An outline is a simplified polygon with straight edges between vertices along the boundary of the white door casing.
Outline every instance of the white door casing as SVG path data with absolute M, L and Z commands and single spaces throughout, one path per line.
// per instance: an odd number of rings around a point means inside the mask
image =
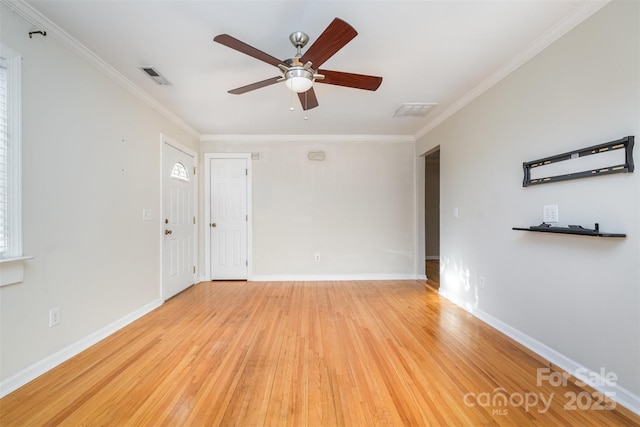
M 196 222 L 195 217 L 195 195 L 196 183 L 195 174 L 196 154 L 187 148 L 164 137 L 162 144 L 162 232 L 162 298 L 166 300 L 195 283 Z
M 205 160 L 208 164 L 206 180 L 208 185 L 205 204 L 207 208 L 205 213 L 206 223 L 205 242 L 206 248 L 205 255 L 208 266 L 208 279 L 213 280 L 247 280 L 250 275 L 250 237 L 251 233 L 250 184 L 250 154 L 209 154 Z

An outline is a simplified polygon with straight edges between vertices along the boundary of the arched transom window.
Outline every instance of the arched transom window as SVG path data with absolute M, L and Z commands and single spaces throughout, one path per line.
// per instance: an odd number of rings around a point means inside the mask
M 189 177 L 188 172 L 184 165 L 180 162 L 176 162 L 173 167 L 171 171 L 171 177 L 178 180 L 186 182 L 189 182 Z

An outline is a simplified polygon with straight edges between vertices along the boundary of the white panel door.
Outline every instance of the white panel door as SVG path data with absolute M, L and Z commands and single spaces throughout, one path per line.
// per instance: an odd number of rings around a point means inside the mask
M 194 195 L 195 183 L 194 172 L 195 160 L 193 156 L 164 143 L 163 148 L 163 215 L 162 219 L 163 231 L 162 293 L 165 300 L 175 295 L 193 284 L 195 276 L 194 245 L 196 230 L 194 208 Z
M 210 170 L 210 216 L 209 225 L 211 248 L 211 279 L 237 279 L 246 280 L 248 273 L 248 253 L 247 238 L 248 232 L 247 187 L 248 180 L 247 169 L 247 158 L 225 158 L 223 159 L 211 159 Z

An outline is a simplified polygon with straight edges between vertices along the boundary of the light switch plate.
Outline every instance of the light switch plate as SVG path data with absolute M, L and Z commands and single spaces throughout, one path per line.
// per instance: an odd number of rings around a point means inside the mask
M 548 223 L 555 223 L 559 222 L 558 205 L 546 205 L 544 206 L 543 207 L 543 222 Z
M 153 219 L 153 211 L 150 209 L 143 209 L 143 221 L 152 221 Z

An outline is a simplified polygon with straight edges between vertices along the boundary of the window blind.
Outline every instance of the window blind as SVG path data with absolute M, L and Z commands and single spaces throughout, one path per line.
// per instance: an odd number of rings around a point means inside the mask
M 0 58 L 0 256 L 6 255 L 9 247 L 10 232 L 9 189 L 8 169 L 9 148 L 8 110 L 7 106 L 8 102 L 7 91 L 7 64 L 5 58 Z

